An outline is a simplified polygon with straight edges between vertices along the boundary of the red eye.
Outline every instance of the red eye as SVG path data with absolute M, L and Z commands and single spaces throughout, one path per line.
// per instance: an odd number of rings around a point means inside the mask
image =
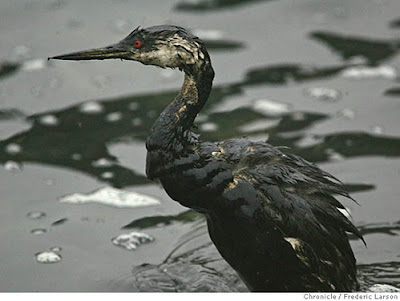
M 139 40 L 135 40 L 133 44 L 135 48 L 140 48 L 142 46 L 142 42 Z

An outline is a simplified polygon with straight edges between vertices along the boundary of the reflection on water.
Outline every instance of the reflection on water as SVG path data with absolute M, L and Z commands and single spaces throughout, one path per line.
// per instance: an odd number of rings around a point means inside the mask
M 175 216 L 155 216 L 136 220 L 124 227 L 141 229 L 146 228 L 148 232 L 161 226 L 180 227 L 184 223 L 195 221 L 192 226 L 192 230 L 179 239 L 175 247 L 162 263 L 156 264 L 143 264 L 135 267 L 132 272 L 132 276 L 120 281 L 119 285 L 125 285 L 127 290 L 140 291 L 161 291 L 165 292 L 172 291 L 247 291 L 245 286 L 237 275 L 221 257 L 209 238 L 205 225 L 205 220 L 202 215 L 190 210 Z M 365 291 L 374 284 L 381 283 L 398 286 L 400 277 L 400 262 L 386 262 L 358 266 L 361 291 Z M 399 237 L 400 231 L 400 222 L 396 223 L 367 224 L 360 227 L 360 231 L 364 237 L 370 234 L 387 234 Z
M 390 25 L 391 27 L 396 28 L 400 27 L 400 19 L 396 19 L 392 21 L 391 20 Z
M 131 277 L 129 277 L 130 290 L 143 292 L 146 291 L 177 291 L 196 292 L 200 291 L 218 292 L 247 291 L 247 289 L 236 273 L 222 258 L 210 240 L 205 225 L 205 221 L 203 217 L 197 213 L 192 213 L 199 216 L 196 222 L 193 223 L 191 230 L 179 239 L 175 247 L 161 264 L 143 264 L 134 268 Z M 175 224 L 179 217 L 170 216 L 171 220 L 168 224 L 174 226 L 179 227 L 179 223 Z M 184 213 L 189 214 L 190 210 Z M 142 220 L 139 224 L 145 222 Z
M 16 63 L 4 62 L 0 62 L 0 79 L 4 79 L 3 78 L 11 75 L 19 69 L 20 65 L 21 64 Z
M 204 216 L 192 210 L 187 210 L 177 215 L 161 216 L 156 216 L 146 217 L 132 221 L 132 222 L 124 226 L 123 229 L 133 228 L 140 229 L 152 228 L 153 227 L 167 226 L 177 222 L 184 223 L 190 223 L 199 220 L 203 220 Z
M 0 121 L 7 120 L 20 119 L 25 118 L 24 114 L 20 111 L 16 109 L 1 109 L 0 112 Z
M 400 87 L 395 87 L 397 88 L 392 88 L 385 91 L 384 94 L 384 95 L 391 96 L 400 96 Z
M 337 133 L 320 137 L 322 139 L 321 143 L 309 147 L 299 148 L 293 147 L 292 151 L 308 160 L 316 162 L 323 162 L 329 160 L 332 151 L 339 154 L 344 157 L 356 157 L 374 155 L 389 157 L 396 157 L 400 156 L 400 139 L 392 137 L 385 137 L 359 132 L 353 132 L 349 133 Z
M 302 82 L 304 81 L 321 79 L 333 76 L 348 67 L 346 65 L 327 67 L 306 66 L 298 64 L 280 64 L 282 65 L 267 66 L 254 69 L 247 72 L 246 77 L 244 83 L 246 85 L 269 84 L 286 84 L 291 81 L 295 81 Z
M 358 226 L 359 232 L 364 236 L 368 234 L 377 233 L 384 234 L 392 236 L 397 236 L 399 235 L 400 227 L 400 221 L 396 221 L 398 222 L 390 223 L 378 223 L 362 225 Z
M 322 32 L 315 32 L 311 33 L 311 38 L 321 42 L 326 45 L 345 60 L 356 58 L 366 60 L 362 62 L 374 65 L 380 63 L 388 59 L 394 55 L 399 51 L 400 43 L 398 40 L 380 40 L 356 37 L 321 31 Z
M 242 48 L 244 47 L 244 44 L 241 42 L 226 40 L 216 39 L 218 40 L 204 39 L 203 38 L 204 44 L 205 42 L 207 49 L 211 51 L 209 52 L 218 51 L 224 51 L 228 50 L 230 51 Z
M 107 144 L 136 139 L 143 141 L 156 118 L 171 99 L 176 95 L 177 91 L 172 92 L 123 97 L 117 99 L 86 103 L 58 111 L 48 112 L 28 117 L 32 124 L 30 129 L 0 142 L 0 162 L 4 164 L 10 160 L 17 163 L 34 162 L 67 167 L 93 176 L 118 188 L 133 185 L 145 184 L 149 182 L 144 175 L 118 163 L 118 159 L 109 153 Z M 258 84 L 277 84 L 276 78 L 296 77 L 305 80 L 317 79 L 310 70 L 307 77 L 299 77 L 298 68 L 293 68 L 291 73 L 287 68 L 261 68 L 250 72 L 243 83 L 217 87 L 213 90 L 209 102 L 202 113 L 208 117 L 204 120 L 196 123 L 203 138 L 207 140 L 222 140 L 240 135 L 242 127 L 255 121 L 267 124 L 267 128 L 255 126 L 246 128 L 246 135 L 268 134 L 270 144 L 288 146 L 291 152 L 298 154 L 311 161 L 318 162 L 328 161 L 332 150 L 345 157 L 375 155 L 396 157 L 400 155 L 400 139 L 395 137 L 387 137 L 358 132 L 340 133 L 315 137 L 316 142 L 310 146 L 299 143 L 306 134 L 301 130 L 330 117 L 323 114 L 304 112 L 285 113 L 278 117 L 270 116 L 256 112 L 253 108 L 243 107 L 227 112 L 210 113 L 210 109 L 228 97 L 242 93 L 241 87 Z M 200 125 L 208 123 L 216 125 L 215 130 L 208 130 Z M 9 111 L 3 114 L 3 118 L 13 118 L 14 114 Z M 262 74 L 267 75 L 256 80 L 254 74 Z M 269 76 L 268 70 L 272 70 L 273 76 Z M 321 69 L 316 69 L 318 75 Z M 283 135 L 290 132 L 290 136 Z M 100 165 L 99 162 L 108 162 Z
M 358 272 L 361 283 L 364 284 L 364 287 L 368 287 L 373 285 L 377 283 L 389 284 L 398 288 L 400 287 L 400 262 L 396 262 L 392 261 L 394 262 L 377 263 L 366 265 L 358 265 Z
M 212 11 L 222 9 L 230 9 L 237 6 L 254 3 L 262 1 L 272 1 L 270 0 L 198 0 L 194 1 L 182 0 L 176 5 L 176 9 L 190 12 L 203 11 Z
M 262 66 L 248 70 L 242 81 L 218 86 L 214 88 L 207 104 L 196 122 L 197 130 L 204 140 L 222 140 L 243 135 L 268 137 L 268 143 L 279 146 L 287 146 L 290 152 L 299 155 L 312 162 L 322 162 L 365 156 L 400 157 L 400 138 L 362 132 L 340 132 L 324 135 L 310 135 L 306 129 L 334 117 L 327 114 L 304 111 L 292 111 L 289 105 L 277 114 L 267 114 L 255 106 L 247 104 L 231 111 L 213 112 L 214 108 L 230 98 L 243 96 L 245 90 L 265 85 L 271 87 L 322 80 L 338 77 L 355 65 L 363 67 L 379 64 L 397 54 L 400 44 L 396 41 L 353 37 L 335 33 L 319 31 L 311 34 L 312 40 L 323 44 L 340 56 L 346 62 L 336 65 L 309 66 L 302 63 L 286 63 Z M 108 147 L 114 143 L 138 141 L 143 144 L 150 128 L 157 117 L 178 91 L 163 92 L 90 101 L 64 109 L 37 114 L 27 117 L 17 109 L 0 109 L 0 123 L 22 119 L 31 125 L 29 129 L 10 136 L 0 142 L 0 161 L 8 171 L 19 170 L 26 161 L 66 168 L 89 175 L 116 188 L 150 183 L 141 171 L 136 171 L 122 164 L 110 152 Z M 152 231 L 161 227 L 190 227 L 191 231 L 179 238 L 173 250 L 162 263 L 142 264 L 134 268 L 132 276 L 125 280 L 126 289 L 138 291 L 247 291 L 246 287 L 221 257 L 209 239 L 203 216 L 190 209 L 177 215 L 153 216 L 136 219 L 122 229 L 145 230 L 152 236 L 145 236 L 149 242 L 154 237 Z M 386 262 L 359 266 L 360 281 L 364 289 L 378 282 L 399 285 L 400 276 L 400 262 Z M 262 0 L 234 1 L 214 0 L 180 1 L 176 8 L 188 11 L 210 11 L 258 2 Z M 365 236 L 372 234 L 389 235 L 399 239 L 400 223 L 378 223 L 359 225 L 361 233 Z M 32 60 L 24 70 L 24 63 L 12 63 L 4 62 L 0 64 L 0 79 L 5 79 L 13 75 L 19 70 L 26 71 L 46 67 L 41 60 Z M 243 49 L 245 45 L 236 41 L 206 38 L 207 47 L 212 51 Z M 116 244 L 128 249 L 134 248 L 143 236 L 133 232 L 115 238 Z M 333 95 L 330 99 L 337 101 L 342 97 L 339 90 L 306 90 L 308 97 L 325 97 Z M 375 183 L 348 183 L 344 185 L 350 193 L 375 190 Z M 41 262 L 62 260 L 58 249 L 38 253 Z M 30 211 L 28 219 L 42 219 L 46 214 L 40 211 Z M 400 96 L 400 87 L 394 87 L 385 91 L 386 96 Z M 73 221 L 62 217 L 50 225 L 56 227 Z M 107 78 L 97 77 L 96 85 L 107 85 Z M 46 233 L 47 229 L 35 228 L 31 233 L 37 235 Z M 354 111 L 341 111 L 350 119 L 354 118 Z M 392 28 L 400 25 L 398 20 L 391 23 Z M 136 155 L 132 150 L 131 157 Z

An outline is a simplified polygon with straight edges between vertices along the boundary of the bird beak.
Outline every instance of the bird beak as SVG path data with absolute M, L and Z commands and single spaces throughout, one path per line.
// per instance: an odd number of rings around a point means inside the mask
M 102 48 L 99 48 L 81 51 L 66 54 L 52 57 L 49 57 L 48 60 L 52 59 L 65 60 L 93 60 L 116 59 L 128 59 L 133 54 L 128 49 L 125 43 L 119 42 L 119 43 Z

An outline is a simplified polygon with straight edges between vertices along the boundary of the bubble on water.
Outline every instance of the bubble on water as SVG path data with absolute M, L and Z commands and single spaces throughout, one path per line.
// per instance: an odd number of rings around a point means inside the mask
M 342 97 L 342 92 L 337 89 L 330 88 L 326 87 L 311 87 L 313 88 L 308 88 L 304 91 L 306 95 L 314 99 L 322 101 L 327 101 L 332 102 L 340 100 Z
M 376 125 L 371 127 L 371 131 L 373 134 L 380 135 L 384 134 L 384 128 L 381 126 Z
M 92 162 L 92 166 L 95 167 L 110 167 L 114 165 L 114 163 L 108 159 L 104 158 L 101 158 L 97 160 Z
M 337 113 L 337 116 L 350 120 L 353 120 L 355 116 L 355 111 L 351 109 L 347 108 L 343 109 Z
M 37 211 L 32 211 L 27 214 L 27 216 L 28 218 L 36 220 L 38 219 L 42 219 L 42 218 L 46 217 L 46 213 L 45 212 Z
M 110 206 L 121 208 L 132 208 L 148 206 L 159 205 L 160 201 L 150 196 L 131 191 L 124 190 L 111 187 L 105 187 L 89 193 L 85 194 L 77 193 L 58 198 L 60 202 L 76 204 L 98 203 Z
M 45 115 L 40 117 L 39 121 L 42 125 L 51 126 L 57 126 L 59 124 L 59 120 L 58 119 L 55 115 L 52 115 L 48 114 L 50 115 Z
M 137 117 L 137 118 L 132 119 L 132 125 L 135 126 L 139 126 L 143 124 L 142 120 L 141 119 Z
M 61 256 L 57 253 L 52 251 L 44 251 L 46 252 L 41 252 L 36 254 L 36 260 L 40 263 L 55 263 L 60 261 L 61 260 Z
M 14 161 L 9 160 L 4 163 L 4 168 L 6 171 L 13 172 L 18 172 L 22 171 L 23 168 L 21 163 Z
M 30 233 L 34 235 L 42 235 L 46 233 L 48 231 L 45 229 L 32 229 Z
M 128 109 L 132 111 L 133 111 L 137 110 L 140 106 L 137 102 L 131 102 L 130 104 L 129 102 Z
M 54 252 L 59 252 L 63 249 L 61 247 L 55 246 L 53 247 L 51 247 L 50 250 Z
M 31 59 L 33 60 L 28 60 L 23 63 L 22 66 L 22 70 L 27 71 L 34 71 L 39 70 L 45 68 L 47 64 L 47 60 L 41 59 Z
M 79 107 L 80 112 L 88 114 L 97 114 L 103 112 L 104 108 L 103 107 L 100 103 L 93 101 L 89 101 L 91 102 L 86 102 L 80 105 L 80 109 Z
M 12 143 L 8 144 L 5 148 L 5 152 L 6 152 L 11 155 L 15 155 L 21 152 L 22 151 L 22 147 L 18 144 L 14 143 Z
M 105 118 L 106 120 L 106 121 L 110 122 L 114 122 L 118 121 L 122 119 L 122 113 L 120 112 L 113 112 L 108 114 L 107 114 Z
M 195 35 L 198 36 L 203 39 L 214 40 L 219 40 L 223 38 L 224 36 L 223 32 L 219 30 L 213 29 L 207 30 L 197 29 L 196 29 L 191 32 Z
M 367 79 L 376 78 L 391 79 L 395 79 L 399 76 L 396 68 L 388 65 L 382 65 L 377 67 L 367 66 L 360 66 L 350 67 L 346 69 L 341 72 L 341 76 L 346 78 L 355 79 Z
M 123 248 L 127 250 L 135 250 L 138 246 L 142 244 L 147 243 L 154 241 L 153 237 L 147 234 L 138 232 L 133 232 L 126 234 L 122 234 L 116 237 L 112 238 L 112 243 L 117 246 Z
M 201 124 L 199 127 L 201 131 L 208 132 L 212 132 L 217 130 L 218 129 L 218 125 L 215 123 L 211 122 L 208 122 Z
M 105 172 L 100 175 L 102 177 L 100 178 L 106 179 L 110 179 L 114 177 L 114 173 L 112 172 Z
M 82 155 L 78 153 L 73 153 L 71 156 L 72 159 L 76 161 L 78 161 L 82 159 Z
M 281 115 L 289 112 L 291 107 L 289 104 L 267 99 L 258 99 L 253 101 L 252 106 L 253 110 L 267 116 L 281 116 Z

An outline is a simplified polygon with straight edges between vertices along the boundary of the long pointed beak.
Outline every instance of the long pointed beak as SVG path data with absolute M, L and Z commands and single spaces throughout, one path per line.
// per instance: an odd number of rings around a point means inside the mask
M 128 59 L 132 54 L 128 49 L 123 43 L 116 43 L 118 44 L 111 45 L 103 48 L 99 48 L 81 51 L 56 56 L 47 58 L 48 60 L 52 59 L 65 60 L 93 60 L 116 59 Z

